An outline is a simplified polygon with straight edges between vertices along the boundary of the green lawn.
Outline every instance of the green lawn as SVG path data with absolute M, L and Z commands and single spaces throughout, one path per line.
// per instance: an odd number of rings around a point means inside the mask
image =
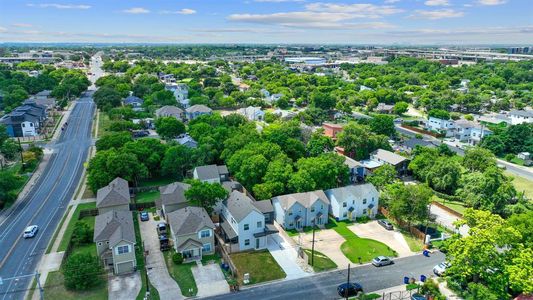
M 314 253 L 314 261 L 312 266 L 315 272 L 319 272 L 333 269 L 337 268 L 337 265 L 330 259 L 327 256 L 322 253 L 315 250 Z M 308 256 L 308 262 L 311 266 L 312 260 L 311 253 L 312 253 L 310 249 L 304 249 L 305 252 Z
M 91 209 L 96 208 L 96 203 L 92 202 L 93 203 L 85 203 L 79 204 L 73 214 L 72 218 L 68 224 L 63 237 L 59 246 L 58 251 L 65 251 L 71 238 L 75 223 L 78 221 L 79 214 L 81 210 L 86 209 Z M 79 221 L 87 222 L 93 229 L 94 223 L 94 217 L 84 218 Z
M 152 191 L 147 191 L 136 194 L 135 199 L 136 203 L 142 203 L 153 202 L 157 199 L 158 199 L 160 195 L 160 191 L 159 190 L 156 190 Z
M 526 197 L 529 199 L 533 199 L 533 181 L 527 179 L 520 176 L 518 176 L 514 175 L 509 172 L 505 171 L 505 175 L 514 178 L 512 182 L 517 192 L 524 192 Z
M 109 130 L 108 130 L 111 124 L 111 121 L 106 113 L 102 112 L 99 113 L 98 133 L 98 137 L 100 137 L 109 133 Z
M 250 274 L 250 284 L 254 284 L 269 281 L 285 278 L 286 274 L 277 263 L 267 249 L 260 251 L 254 251 L 235 253 L 230 255 L 232 260 L 238 271 L 238 280 L 241 285 L 243 282 L 243 274 L 248 273 Z
M 162 177 L 164 178 L 156 178 L 146 179 L 139 182 L 139 187 L 158 186 L 166 185 L 178 181 L 174 178 L 168 178 Z
M 464 203 L 456 201 L 445 200 L 436 196 L 433 196 L 432 200 L 436 201 L 459 213 L 464 214 L 465 211 L 467 207 L 464 204 Z
M 103 300 L 108 299 L 107 280 L 103 280 L 101 285 L 90 290 L 81 292 L 82 291 L 71 291 L 66 289 L 64 285 L 64 279 L 63 274 L 59 271 L 49 272 L 44 289 L 44 299 L 75 300 L 81 299 L 88 300 Z
M 167 265 L 168 270 L 171 276 L 178 284 L 180 288 L 183 295 L 187 297 L 191 297 L 197 295 L 197 287 L 192 273 L 191 268 L 197 264 L 193 263 L 186 263 L 179 265 L 174 264 L 171 258 L 173 251 L 171 250 L 164 252 L 165 261 Z M 192 290 L 192 292 L 188 291 Z
M 208 255 L 203 255 L 201 261 L 203 265 L 209 264 L 210 263 L 214 261 L 214 262 L 218 264 L 221 262 L 221 258 L 219 254 L 215 253 L 216 254 Z
M 286 231 L 287 234 L 292 237 L 294 236 L 298 236 L 300 232 L 307 233 L 312 232 L 312 228 L 311 226 L 307 226 L 302 229 L 302 231 L 299 231 L 295 229 L 291 229 L 287 230 Z M 316 228 L 315 231 L 317 231 L 320 229 Z
M 346 240 L 341 246 L 341 250 L 350 261 L 354 263 L 359 263 L 359 257 L 362 263 L 371 261 L 375 257 L 380 255 L 392 257 L 397 256 L 397 253 L 386 245 L 380 242 L 371 239 L 361 238 L 356 235 L 347 227 L 350 223 L 341 221 L 337 222 L 331 218 L 329 222 L 334 224 L 333 229 Z
M 411 251 L 415 252 L 419 252 L 423 250 L 423 241 L 410 234 L 410 233 L 404 230 L 401 230 L 401 232 L 409 247 Z

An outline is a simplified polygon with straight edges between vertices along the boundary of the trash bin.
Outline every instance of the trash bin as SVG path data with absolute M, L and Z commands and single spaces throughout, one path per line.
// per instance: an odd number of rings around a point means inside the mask
M 424 256 L 429 257 L 429 251 L 428 250 L 424 250 L 423 253 Z
M 427 278 L 426 277 L 425 275 L 420 275 L 420 280 L 421 282 L 425 282 Z
M 409 277 L 404 277 L 404 281 L 403 279 L 404 283 L 405 284 L 409 284 Z

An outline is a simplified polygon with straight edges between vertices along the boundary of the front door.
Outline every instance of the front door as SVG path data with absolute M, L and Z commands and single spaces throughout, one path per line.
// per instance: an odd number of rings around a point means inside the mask
M 256 238 L 256 242 L 255 249 L 259 249 L 260 247 L 260 239 L 258 238 Z
M 316 218 L 317 222 L 316 220 L 317 225 L 321 225 L 322 223 L 322 218 L 320 217 L 318 217 Z

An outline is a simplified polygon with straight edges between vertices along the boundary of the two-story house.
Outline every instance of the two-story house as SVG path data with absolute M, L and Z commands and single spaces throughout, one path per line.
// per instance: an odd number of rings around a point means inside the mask
M 339 220 L 354 220 L 359 217 L 366 216 L 373 218 L 377 214 L 377 210 L 379 201 L 379 193 L 373 184 L 369 183 L 364 183 L 366 184 L 352 185 L 326 190 L 325 193 L 331 204 L 331 212 L 334 217 Z
M 302 229 L 306 227 L 315 225 L 320 226 L 328 223 L 329 200 L 322 190 L 317 190 L 311 192 L 299 193 L 284 195 L 272 198 L 272 202 L 274 209 L 276 222 L 286 229 Z
M 221 183 L 229 180 L 229 172 L 226 165 L 206 165 L 197 167 L 193 171 L 193 178 L 204 182 L 213 183 Z
M 227 199 L 223 201 L 220 226 L 224 241 L 230 245 L 230 248 L 232 252 L 254 249 L 263 249 L 267 247 L 267 235 L 277 232 L 273 227 L 273 225 L 269 226 L 266 223 L 264 214 L 254 205 L 254 201 L 244 194 L 238 191 L 234 190 Z
M 262 107 L 247 106 L 249 107 L 239 109 L 237 112 L 247 118 L 248 120 L 253 121 L 260 121 L 264 120 L 265 112 L 260 108 Z
M 98 207 L 99 215 L 113 210 L 118 211 L 129 211 L 130 195 L 129 189 L 129 185 L 127 181 L 119 177 L 117 177 L 106 186 L 101 188 L 97 191 L 96 204 L 97 209 Z
M 175 251 L 182 254 L 185 261 L 196 260 L 200 260 L 203 255 L 213 254 L 215 250 L 214 235 L 215 226 L 203 207 L 191 207 L 182 208 L 169 213 L 166 217 L 169 225 Z
M 446 137 L 451 137 L 453 134 L 452 130 L 456 127 L 455 126 L 453 120 L 449 120 L 441 119 L 434 117 L 429 117 L 428 121 L 426 122 L 426 126 L 429 130 L 441 133 L 445 133 Z
M 345 160 L 344 163 L 349 169 L 349 174 L 350 182 L 353 183 L 363 181 L 366 175 L 366 170 L 363 164 L 358 161 L 346 156 L 344 156 Z
M 102 260 L 105 266 L 112 266 L 114 273 L 118 275 L 128 273 L 134 272 L 136 268 L 135 246 L 136 242 L 132 213 L 124 210 L 118 211 L 111 210 L 104 213 L 97 215 L 95 220 L 94 235 L 93 240 L 96 244 L 98 257 Z
M 511 125 L 516 125 L 524 123 L 533 123 L 533 110 L 511 110 L 509 114 L 511 121 Z
M 388 164 L 394 166 L 399 174 L 402 175 L 406 173 L 409 162 L 407 158 L 390 151 L 382 149 L 379 149 L 370 154 L 370 159 L 380 164 Z
M 163 106 L 155 111 L 156 118 L 157 117 L 173 117 L 181 121 L 183 120 L 183 113 L 184 113 L 182 109 L 176 106 L 165 105 L 167 106 Z
M 142 111 L 143 109 L 142 105 L 144 104 L 144 100 L 131 94 L 123 100 L 124 107 L 125 106 L 131 106 L 134 111 Z
M 186 109 L 186 116 L 188 120 L 192 120 L 202 115 L 208 115 L 212 114 L 212 109 L 204 105 L 198 104 L 190 107 Z
M 189 204 L 185 196 L 185 192 L 190 188 L 190 185 L 185 183 L 179 182 L 175 182 L 173 183 L 159 187 L 160 195 L 159 199 L 155 200 L 156 207 L 162 211 L 164 215 L 168 214 L 179 209 L 189 206 Z

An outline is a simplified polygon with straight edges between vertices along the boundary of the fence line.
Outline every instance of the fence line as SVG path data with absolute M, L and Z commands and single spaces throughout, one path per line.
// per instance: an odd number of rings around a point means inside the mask
M 417 228 L 411 225 L 411 226 L 406 222 L 402 220 L 397 220 L 396 218 L 392 217 L 388 211 L 388 210 L 383 207 L 380 206 L 379 209 L 380 213 L 384 215 L 386 217 L 393 220 L 394 221 L 401 227 L 408 230 L 409 232 L 419 239 L 423 241 L 425 240 L 425 233 L 421 231 Z

